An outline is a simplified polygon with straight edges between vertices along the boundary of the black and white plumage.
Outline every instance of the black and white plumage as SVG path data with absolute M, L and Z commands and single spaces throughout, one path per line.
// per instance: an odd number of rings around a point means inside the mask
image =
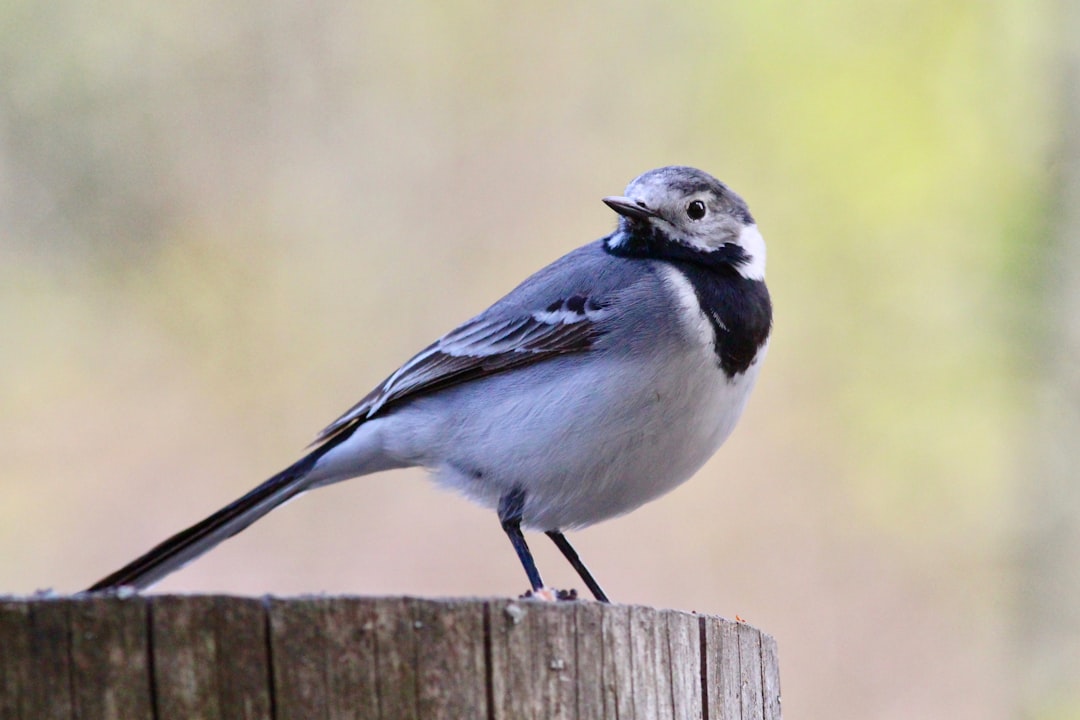
M 241 530 L 293 496 L 319 486 L 378 471 L 409 466 L 426 466 L 439 482 L 496 511 L 536 591 L 543 586 L 520 528 L 546 531 L 599 600 L 608 599 L 561 533 L 631 511 L 687 480 L 724 442 L 740 417 L 766 353 L 772 321 L 770 298 L 764 282 L 765 245 L 746 203 L 722 183 L 700 170 L 676 165 L 647 172 L 630 183 L 624 196 L 603 199 L 621 217 L 613 234 L 571 252 L 531 276 L 503 298 L 417 354 L 318 436 L 315 447 L 299 461 L 210 517 L 167 540 L 90 588 L 147 587 Z

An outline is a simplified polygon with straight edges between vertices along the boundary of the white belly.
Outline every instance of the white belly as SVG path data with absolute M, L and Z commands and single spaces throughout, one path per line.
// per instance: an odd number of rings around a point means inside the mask
M 644 377 L 639 363 L 570 357 L 541 364 L 526 371 L 500 375 L 453 389 L 457 411 L 448 417 L 444 396 L 434 403 L 421 400 L 386 418 L 385 438 L 395 447 L 388 449 L 407 463 L 424 465 L 434 470 L 436 480 L 493 509 L 505 492 L 516 487 L 525 491 L 524 525 L 540 530 L 580 528 L 632 510 L 683 483 L 715 453 L 737 423 L 756 379 L 763 351 L 749 371 L 729 381 L 717 366 L 711 347 L 683 353 Z
M 645 393 L 601 418 L 592 427 L 604 427 L 601 438 L 591 434 L 588 427 L 579 427 L 576 436 L 564 438 L 560 456 L 574 459 L 558 472 L 537 472 L 521 481 L 530 501 L 526 504 L 525 524 L 540 529 L 574 529 L 631 511 L 667 492 L 689 479 L 717 450 L 733 430 L 743 410 L 755 380 L 758 365 L 729 383 L 713 362 L 712 366 L 683 376 L 691 379 L 680 387 L 672 383 L 658 383 Z

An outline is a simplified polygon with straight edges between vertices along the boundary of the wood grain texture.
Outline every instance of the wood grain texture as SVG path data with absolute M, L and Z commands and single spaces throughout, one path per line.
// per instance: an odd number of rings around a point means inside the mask
M 125 598 L 91 597 L 70 602 L 69 609 L 70 622 L 73 713 L 75 717 L 108 720 L 152 720 L 154 712 L 150 666 L 150 646 L 148 634 L 147 601 L 140 597 Z
M 194 597 L 165 597 L 152 598 L 150 606 L 151 638 L 153 653 L 154 683 L 157 699 L 157 720 L 186 720 L 190 718 L 203 718 L 207 720 L 261 720 L 271 718 L 266 613 L 263 603 L 257 599 L 198 596 Z
M 374 600 L 375 631 L 379 713 L 377 717 L 381 720 L 419 720 L 418 691 L 420 681 L 417 662 L 418 642 L 414 600 L 390 598 Z
M 778 647 L 774 638 L 762 632 L 761 637 L 762 685 L 763 713 L 765 720 L 782 720 Z
M 326 652 L 328 702 L 327 707 L 330 717 L 351 720 L 362 720 L 378 716 L 378 681 L 376 655 L 376 608 L 374 602 L 340 598 L 329 598 L 324 601 Z
M 31 634 L 30 605 L 9 601 L 0 601 L 0 678 L 0 720 L 6 720 L 28 716 L 30 705 L 29 693 L 33 687 L 33 657 L 31 651 Z
M 706 650 L 703 654 L 705 659 L 706 693 L 706 706 L 709 720 L 738 720 L 742 717 L 740 664 L 739 657 L 738 625 L 729 621 L 713 617 L 703 618 Z
M 0 598 L 0 720 L 12 718 L 68 718 L 73 716 L 71 650 L 69 602 L 40 598 L 30 602 Z
M 55 719 L 72 717 L 74 713 L 73 699 L 71 691 L 73 686 L 72 673 L 70 601 L 41 601 L 30 606 L 30 647 L 32 667 L 29 674 L 33 690 L 29 693 L 25 717 Z
M 702 674 L 700 638 L 700 618 L 681 612 L 667 610 L 660 613 L 666 622 L 667 642 L 669 648 L 673 717 L 679 720 L 699 720 L 703 717 L 704 709 L 702 695 Z
M 746 624 L 675 611 L 582 602 L 548 603 L 532 600 L 439 600 L 353 597 L 239 598 L 220 596 L 79 596 L 65 599 L 0 598 L 0 719 L 192 718 L 402 720 L 474 719 L 479 720 L 625 720 L 744 719 L 781 720 L 776 640 Z
M 763 720 L 764 709 L 762 699 L 762 688 L 761 639 L 760 631 L 741 622 L 737 627 L 740 679 L 740 703 L 743 720 Z
M 579 717 L 577 691 L 581 683 L 575 639 L 575 605 L 568 603 L 554 605 L 534 600 L 490 602 L 490 659 L 491 665 L 493 718 L 497 720 L 545 718 L 568 720 Z
M 602 680 L 604 691 L 604 718 L 612 720 L 635 719 L 633 699 L 634 693 L 631 645 L 630 608 L 623 606 L 613 606 L 603 609 L 601 631 L 604 661 L 602 667 Z
M 603 620 L 607 607 L 597 603 L 578 603 L 574 606 L 575 616 L 575 645 L 577 678 L 576 691 L 576 717 L 601 719 L 615 716 L 606 712 L 605 703 L 606 691 L 604 683 L 604 663 Z
M 315 598 L 303 597 L 288 600 L 272 599 L 269 603 L 269 638 L 274 710 L 274 717 L 279 720 L 300 720 L 329 717 L 329 689 L 327 655 L 327 639 L 325 631 L 325 603 Z
M 416 600 L 415 614 L 417 657 L 417 697 L 418 715 L 425 720 L 454 720 L 473 717 L 482 718 L 487 716 L 487 692 L 484 620 L 484 604 L 467 600 Z
M 666 626 L 658 612 L 649 608 L 635 606 L 630 608 L 630 654 L 629 663 L 631 671 L 633 717 L 643 719 L 674 720 L 671 698 L 670 673 L 670 661 L 666 639 Z

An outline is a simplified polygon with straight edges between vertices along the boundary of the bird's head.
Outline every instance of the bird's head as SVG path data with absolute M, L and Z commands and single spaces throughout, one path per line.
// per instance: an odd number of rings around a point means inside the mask
M 617 255 L 685 260 L 707 264 L 719 263 L 734 267 L 744 278 L 763 280 L 765 265 L 765 244 L 745 201 L 721 182 L 703 171 L 684 166 L 669 166 L 645 172 L 627 186 L 624 196 L 607 197 L 602 200 L 620 216 L 619 228 L 605 240 L 606 249 Z

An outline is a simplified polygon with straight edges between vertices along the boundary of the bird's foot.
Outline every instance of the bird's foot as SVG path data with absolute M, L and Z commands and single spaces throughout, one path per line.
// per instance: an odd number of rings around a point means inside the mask
M 576 589 L 563 590 L 552 588 L 542 588 L 538 590 L 527 590 L 519 599 L 536 599 L 549 602 L 566 601 L 576 601 L 579 597 Z

